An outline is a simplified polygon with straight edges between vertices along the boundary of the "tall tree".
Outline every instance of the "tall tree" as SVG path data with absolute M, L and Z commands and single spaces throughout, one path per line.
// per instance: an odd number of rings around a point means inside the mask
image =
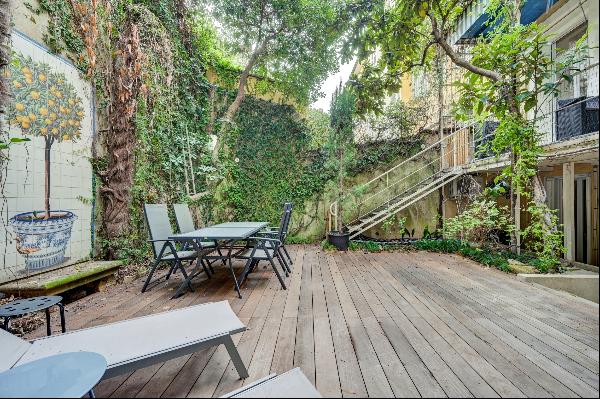
M 307 103 L 318 96 L 320 83 L 338 66 L 336 43 L 341 33 L 338 10 L 343 0 L 326 1 L 314 0 L 207 0 L 214 17 L 222 27 L 223 36 L 245 62 L 240 74 L 235 99 L 229 104 L 224 116 L 212 159 L 217 160 L 223 137 L 244 100 L 250 75 L 258 72 L 263 76 L 273 79 L 278 90 L 288 95 L 296 102 Z
M 380 111 L 386 94 L 398 90 L 401 83 L 401 76 L 418 68 L 428 68 L 435 57 L 436 49 L 441 50 L 456 65 L 465 71 L 465 78 L 459 87 L 463 104 L 470 108 L 469 116 L 481 120 L 491 116 L 500 121 L 492 145 L 497 155 L 509 152 L 510 164 L 501 175 L 510 181 L 511 214 L 513 222 L 520 211 L 517 197 L 529 190 L 544 190 L 536 173 L 537 160 L 541 152 L 537 127 L 537 110 L 542 97 L 554 94 L 561 79 L 568 79 L 577 64 L 577 56 L 573 56 L 565 63 L 554 63 L 545 52 L 548 39 L 536 24 L 525 27 L 520 25 L 522 0 L 490 0 L 487 11 L 490 18 L 487 23 L 491 31 L 484 37 L 478 38 L 470 58 L 465 57 L 454 49 L 449 39 L 460 17 L 476 0 L 417 0 L 377 1 L 357 0 L 354 4 L 354 28 L 345 50 L 358 52 L 360 59 L 365 60 L 364 73 L 354 83 L 357 89 L 359 110 Z M 553 231 L 547 211 L 542 209 L 545 193 L 536 193 L 532 198 L 539 209 L 530 209 L 530 213 L 540 215 L 547 231 Z M 511 242 L 513 249 L 517 249 L 517 232 L 512 232 Z M 379 54 L 375 62 L 367 61 L 373 52 Z M 560 80 L 553 80 L 556 71 Z
M 344 196 L 344 181 L 346 177 L 348 167 L 355 154 L 353 150 L 354 138 L 354 124 L 353 120 L 355 103 L 355 98 L 351 88 L 342 86 L 341 81 L 339 86 L 336 90 L 332 97 L 330 109 L 330 136 L 327 145 L 330 155 L 328 165 L 334 170 L 337 177 L 337 187 L 336 191 L 337 201 L 335 230 L 340 234 L 343 232 L 344 222 L 342 197 Z

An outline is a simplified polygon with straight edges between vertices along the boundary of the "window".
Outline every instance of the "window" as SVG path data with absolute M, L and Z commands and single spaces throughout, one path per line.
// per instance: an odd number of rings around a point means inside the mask
M 559 89 L 558 101 L 586 96 L 588 96 L 587 89 L 588 85 L 586 72 L 575 75 L 572 82 L 563 81 Z M 586 22 L 564 36 L 555 43 L 555 49 L 556 59 L 560 61 L 567 51 L 574 48 L 578 40 L 586 34 L 588 26 Z

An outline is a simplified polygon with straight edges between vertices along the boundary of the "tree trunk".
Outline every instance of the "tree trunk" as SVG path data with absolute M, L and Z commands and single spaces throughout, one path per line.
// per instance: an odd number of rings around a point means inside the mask
M 442 142 L 444 135 L 444 96 L 443 73 L 444 75 L 443 66 L 443 50 L 441 46 L 437 46 L 436 58 L 437 70 L 438 98 L 438 131 L 440 143 L 440 170 L 444 170 L 444 142 Z M 437 227 L 439 230 L 443 229 L 445 212 L 444 207 L 444 186 L 439 188 L 439 194 L 438 213 L 440 216 L 437 223 Z
M 45 219 L 50 219 L 50 208 L 51 182 L 50 177 L 51 155 L 51 147 L 53 143 L 53 138 L 50 136 L 45 136 L 45 161 L 44 165 L 45 169 Z
M 105 236 L 109 241 L 122 236 L 128 232 L 130 219 L 129 208 L 131 201 L 131 189 L 133 185 L 134 167 L 134 149 L 136 144 L 135 123 L 135 115 L 137 107 L 137 98 L 141 85 L 141 65 L 142 57 L 138 27 L 130 18 L 124 24 L 117 46 L 116 54 L 113 60 L 112 69 L 111 91 L 112 95 L 109 111 L 109 122 L 110 126 L 106 140 L 106 145 L 108 161 L 107 169 L 99 174 L 104 185 L 100 189 L 104 211 L 103 216 L 103 227 Z M 109 244 L 105 254 L 108 259 L 115 259 L 117 255 L 114 245 Z
M 241 74 L 235 99 L 229 106 L 225 114 L 218 134 L 216 138 L 215 145 L 213 149 L 212 156 L 213 162 L 216 164 L 218 160 L 219 153 L 221 150 L 221 142 L 228 130 L 245 98 L 245 91 L 249 76 L 252 70 L 266 49 L 270 38 L 266 38 L 256 48 L 252 54 L 247 64 Z
M 344 156 L 344 149 L 340 147 L 339 154 L 339 158 L 338 181 L 338 197 L 336 213 L 338 218 L 336 218 L 337 224 L 336 228 L 339 233 L 343 232 L 344 219 L 343 218 L 343 211 L 342 198 L 344 194 L 344 166 L 343 162 Z

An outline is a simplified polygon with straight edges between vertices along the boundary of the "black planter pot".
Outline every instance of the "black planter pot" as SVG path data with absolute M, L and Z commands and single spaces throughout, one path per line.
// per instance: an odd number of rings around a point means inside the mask
M 340 251 L 347 251 L 349 246 L 350 233 L 341 233 L 337 231 L 333 231 L 328 234 L 328 239 L 329 243 L 336 247 Z

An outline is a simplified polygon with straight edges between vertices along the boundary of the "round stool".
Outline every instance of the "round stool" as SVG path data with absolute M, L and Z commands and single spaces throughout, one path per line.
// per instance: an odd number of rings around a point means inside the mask
M 64 310 L 64 306 L 62 303 L 63 298 L 59 296 L 42 296 L 17 300 L 6 304 L 0 307 L 0 317 L 4 318 L 4 324 L 3 328 L 8 331 L 10 319 L 43 310 L 46 312 L 46 319 L 47 335 L 51 336 L 50 312 L 50 308 L 55 305 L 59 307 L 61 321 L 62 333 L 66 332 L 66 327 Z
M 43 358 L 26 363 L 0 373 L 0 397 L 25 398 L 79 398 L 87 394 L 90 398 L 94 397 L 93 387 L 102 379 L 107 367 L 107 363 L 104 357 L 96 353 L 90 352 L 69 352 Z

